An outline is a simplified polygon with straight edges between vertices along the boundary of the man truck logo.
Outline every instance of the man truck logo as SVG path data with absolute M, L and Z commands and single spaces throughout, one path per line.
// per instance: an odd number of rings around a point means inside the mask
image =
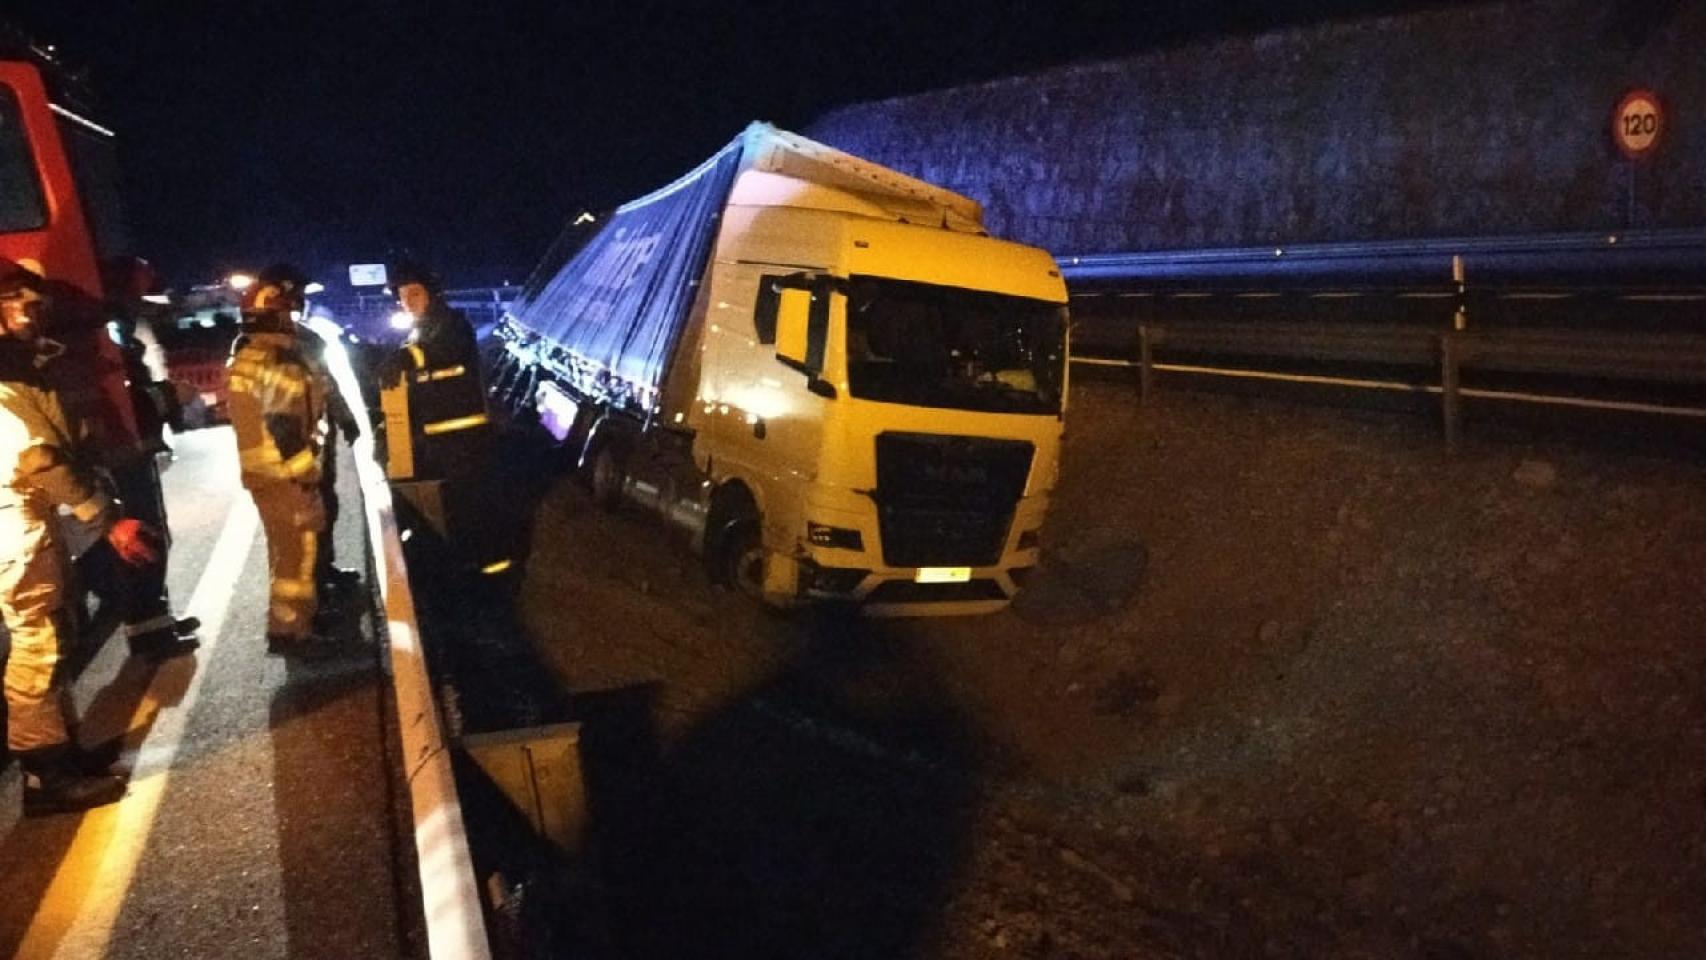
M 986 466 L 973 462 L 967 462 L 968 451 L 965 444 L 959 444 L 950 452 L 922 463 L 920 467 L 921 479 L 931 483 L 952 486 L 981 486 L 990 482 L 990 474 Z

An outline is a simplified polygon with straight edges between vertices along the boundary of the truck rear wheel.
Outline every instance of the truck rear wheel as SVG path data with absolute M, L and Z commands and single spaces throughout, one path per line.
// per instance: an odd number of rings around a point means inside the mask
M 621 506 L 626 475 L 626 454 L 620 443 L 608 440 L 597 448 L 592 461 L 590 482 L 593 499 L 598 506 L 608 511 L 614 511 Z

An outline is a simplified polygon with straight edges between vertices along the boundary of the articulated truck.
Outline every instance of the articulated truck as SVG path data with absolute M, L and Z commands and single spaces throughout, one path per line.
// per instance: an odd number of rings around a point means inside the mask
M 768 125 L 756 122 L 724 149 L 674 183 L 621 207 L 573 255 L 549 254 L 500 327 L 511 382 L 519 376 L 542 422 L 588 474 L 594 498 L 603 505 L 638 504 L 682 530 L 715 578 L 776 607 L 833 601 L 876 615 L 981 613 L 1005 607 L 1039 560 L 1039 535 L 1056 479 L 1068 384 L 1067 290 L 1049 253 L 988 236 L 976 201 Z

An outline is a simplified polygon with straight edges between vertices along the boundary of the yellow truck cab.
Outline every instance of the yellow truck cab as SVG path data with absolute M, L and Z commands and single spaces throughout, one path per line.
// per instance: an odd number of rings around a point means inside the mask
M 638 502 L 683 527 L 714 575 L 779 607 L 822 601 L 853 603 L 874 616 L 988 612 L 1007 605 L 1038 558 L 1038 539 L 1056 477 L 1067 390 L 1067 290 L 1047 252 L 988 237 L 976 202 L 798 136 L 757 124 L 694 174 L 622 209 L 572 261 L 525 293 L 505 331 L 514 359 L 539 368 L 538 410 L 587 464 L 599 500 Z M 674 201 L 706 179 L 719 197 L 700 266 L 690 261 L 679 274 L 694 281 L 676 320 L 657 326 L 667 344 L 650 378 L 597 350 L 620 320 L 622 289 L 667 266 L 681 243 L 623 222 L 654 200 Z M 640 308 L 621 339 L 629 347 L 658 343 Z M 560 322 L 573 309 L 601 334 L 576 340 L 577 324 Z M 667 281 L 638 302 L 655 304 Z

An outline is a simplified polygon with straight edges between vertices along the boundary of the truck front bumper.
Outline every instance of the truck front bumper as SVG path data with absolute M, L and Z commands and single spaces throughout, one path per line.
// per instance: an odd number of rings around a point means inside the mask
M 815 500 L 808 506 L 811 525 L 843 533 L 858 532 L 857 544 L 848 544 L 850 537 L 835 535 L 836 546 L 827 546 L 802 536 L 797 544 L 799 599 L 808 602 L 838 602 L 857 605 L 862 613 L 872 616 L 969 615 L 999 611 L 1010 603 L 1039 559 L 1038 534 L 1047 506 L 1047 497 L 1027 497 L 1017 503 L 999 562 L 993 565 L 925 568 L 891 566 L 885 563 L 874 506 L 865 498 L 861 509 L 847 509 L 855 504 L 831 504 Z

